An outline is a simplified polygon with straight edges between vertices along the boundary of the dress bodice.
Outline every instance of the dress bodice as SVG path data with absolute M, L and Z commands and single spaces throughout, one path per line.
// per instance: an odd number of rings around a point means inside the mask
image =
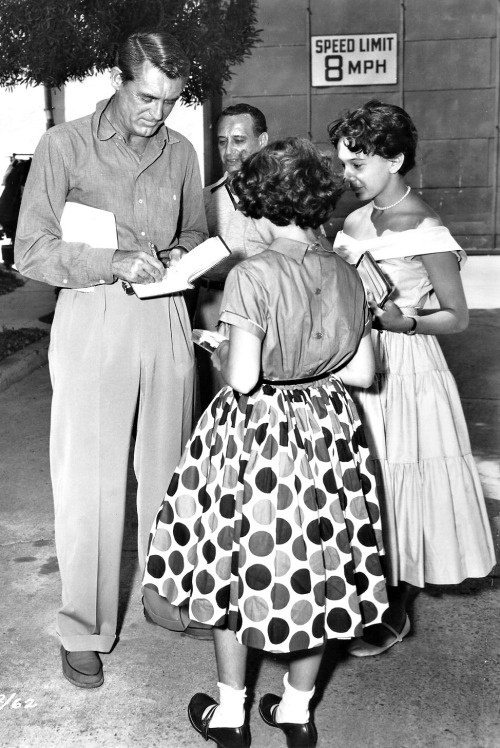
M 431 282 L 421 256 L 450 250 L 456 255 L 459 262 L 464 262 L 466 255 L 445 227 L 433 227 L 424 229 L 415 229 L 399 232 L 388 233 L 381 236 L 364 240 L 355 239 L 342 231 L 337 234 L 334 244 L 335 249 L 349 264 L 355 264 L 361 255 L 366 251 L 370 252 L 394 287 L 391 300 L 404 310 L 408 308 L 417 310 L 425 307 L 433 290 Z

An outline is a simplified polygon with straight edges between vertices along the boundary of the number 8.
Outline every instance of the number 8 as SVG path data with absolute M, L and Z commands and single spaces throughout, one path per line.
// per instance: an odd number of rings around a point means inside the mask
M 327 55 L 325 58 L 325 80 L 330 82 L 339 81 L 343 80 L 343 57 L 340 55 Z M 336 71 L 338 75 L 333 75 Z

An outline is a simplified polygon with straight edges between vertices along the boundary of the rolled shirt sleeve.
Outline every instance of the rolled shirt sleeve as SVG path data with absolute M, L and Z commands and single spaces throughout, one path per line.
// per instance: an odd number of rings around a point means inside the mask
M 267 330 L 267 311 L 263 301 L 265 293 L 264 289 L 259 289 L 259 283 L 245 264 L 240 264 L 230 271 L 226 281 L 219 319 L 224 324 L 229 324 L 244 329 L 263 341 Z
M 331 246 L 324 240 L 309 244 L 279 237 L 267 250 L 243 261 L 230 271 L 225 287 L 219 318 L 224 326 L 229 324 L 245 329 L 262 340 L 262 371 L 265 378 L 283 380 L 314 376 L 339 368 L 352 358 L 364 332 L 370 330 L 369 313 L 362 284 L 356 271 L 333 252 Z

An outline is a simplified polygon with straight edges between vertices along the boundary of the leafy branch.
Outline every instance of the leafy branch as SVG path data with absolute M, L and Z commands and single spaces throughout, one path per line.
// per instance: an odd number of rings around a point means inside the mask
M 70 80 L 81 80 L 95 72 L 101 72 L 112 67 L 117 47 L 130 31 L 143 27 L 162 28 L 176 36 L 192 62 L 192 73 L 183 94 L 184 103 L 202 103 L 213 96 L 224 92 L 224 84 L 231 78 L 231 68 L 245 59 L 259 39 L 260 31 L 255 28 L 257 0 L 43 0 L 0 0 L 0 86 L 11 87 L 21 84 L 58 88 Z

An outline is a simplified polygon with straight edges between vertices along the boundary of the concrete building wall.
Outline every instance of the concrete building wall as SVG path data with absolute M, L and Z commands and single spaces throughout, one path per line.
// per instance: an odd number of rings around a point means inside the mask
M 259 0 L 258 27 L 262 29 L 261 41 L 244 64 L 236 67 L 221 106 L 246 100 L 262 109 L 268 118 L 270 138 L 294 134 L 309 137 L 325 150 L 329 150 L 327 126 L 342 110 L 358 106 L 373 97 L 405 107 L 414 119 L 420 138 L 417 167 L 408 175 L 411 184 L 439 214 L 463 247 L 484 250 L 500 245 L 500 219 L 498 182 L 499 126 L 498 100 L 499 66 L 498 40 L 500 11 L 497 0 L 325 0 Z M 398 78 L 395 84 L 358 86 L 312 87 L 310 71 L 310 38 L 316 35 L 378 34 L 398 34 Z M 341 226 L 344 216 L 358 205 L 354 197 L 347 194 L 342 197 L 329 230 L 332 235 Z

